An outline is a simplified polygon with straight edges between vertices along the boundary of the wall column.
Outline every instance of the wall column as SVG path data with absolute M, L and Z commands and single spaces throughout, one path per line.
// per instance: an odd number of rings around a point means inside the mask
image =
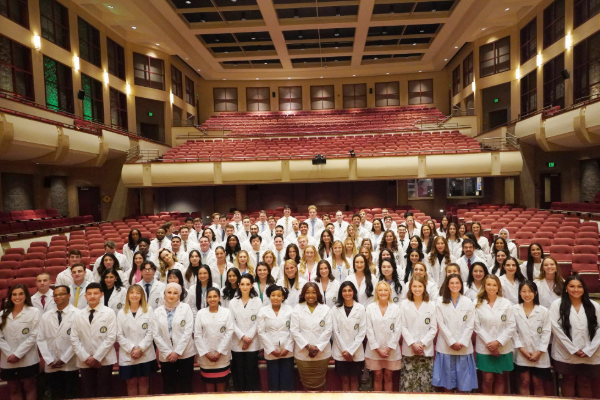
M 236 185 L 235 190 L 236 188 L 236 209 L 241 210 L 246 210 L 247 208 L 247 200 L 246 189 L 246 185 Z
M 537 170 L 535 160 L 536 147 L 524 143 L 520 143 L 523 162 L 523 168 L 519 176 L 520 190 L 520 197 L 514 200 L 519 204 L 533 208 L 537 205 L 536 195 L 537 191 Z
M 141 188 L 141 208 L 142 214 L 154 214 L 154 188 Z
M 504 181 L 504 204 L 511 204 L 515 203 L 515 178 L 513 177 L 507 177 Z

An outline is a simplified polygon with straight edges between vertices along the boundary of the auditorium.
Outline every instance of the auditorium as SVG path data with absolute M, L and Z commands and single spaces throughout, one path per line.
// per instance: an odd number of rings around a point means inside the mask
M 365 391 L 379 397 L 401 392 L 407 396 L 459 394 L 600 398 L 600 0 L 0 0 L 0 400 L 45 400 L 218 393 L 235 398 L 251 391 L 264 398 L 274 392 L 294 392 L 299 396 L 356 396 Z

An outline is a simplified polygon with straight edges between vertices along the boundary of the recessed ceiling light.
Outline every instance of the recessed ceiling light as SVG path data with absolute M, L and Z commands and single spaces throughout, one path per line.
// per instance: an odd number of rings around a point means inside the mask
M 436 9 L 433 9 L 432 12 L 436 12 Z
M 251 40 L 255 40 L 257 38 L 253 37 L 252 36 Z
M 219 42 L 220 41 L 217 37 L 217 39 L 215 39 L 215 42 Z
M 336 46 L 335 49 L 336 49 L 340 48 Z
M 387 34 L 387 31 L 383 31 L 382 34 L 385 35 Z
M 225 51 L 225 54 L 228 54 L 228 51 Z
M 337 36 L 335 37 L 339 36 L 339 29 L 336 28 L 334 32 L 334 36 Z
M 509 11 L 510 9 L 511 8 L 506 8 L 505 11 Z
M 323 78 L 323 76 L 319 77 L 322 78 Z
M 200 70 L 202 69 L 197 69 L 198 72 L 202 71 Z
M 226 78 L 223 78 L 223 80 L 226 80 Z
M 238 0 L 231 0 L 232 2 L 236 2 Z
M 426 31 L 422 30 L 421 29 L 420 33 L 424 33 Z
M 110 5 L 106 6 L 110 9 L 113 9 L 114 7 Z
M 269 63 L 265 62 L 264 65 L 267 65 Z
M 378 60 L 378 57 L 373 58 L 376 60 Z
M 417 45 L 415 44 L 417 43 L 413 43 L 413 46 Z
M 455 46 L 455 49 L 458 49 L 458 46 Z
M 444 61 L 448 61 L 448 59 L 444 59 Z
M 188 0 L 186 2 L 186 4 L 191 4 L 191 2 L 192 1 Z
M 288 79 L 291 79 L 291 77 L 288 77 Z
M 389 72 L 385 74 L 387 75 L 391 74 L 389 73 Z
M 136 26 L 132 26 L 132 29 L 135 29 L 133 30 L 137 29 Z
M 487 28 L 482 28 L 482 31 L 485 31 L 486 29 Z
M 256 78 L 256 80 L 259 80 L 259 78 Z
M 160 46 L 160 44 L 158 43 L 156 43 L 156 46 Z
M 420 73 L 423 71 L 419 70 Z
M 354 78 L 356 75 L 353 75 Z
M 186 57 L 185 60 L 189 60 L 190 59 Z

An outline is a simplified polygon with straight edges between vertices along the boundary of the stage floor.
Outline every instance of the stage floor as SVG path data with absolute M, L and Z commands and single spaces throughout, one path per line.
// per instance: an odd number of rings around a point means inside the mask
M 386 400 L 385 397 L 389 400 L 420 400 L 424 396 L 430 397 L 430 400 L 456 400 L 456 396 L 470 396 L 463 394 L 425 393 L 401 393 L 395 392 L 391 393 L 375 392 L 295 392 L 237 392 L 235 393 L 188 394 L 172 395 L 158 395 L 143 397 L 136 397 L 136 400 L 155 399 L 159 397 L 166 400 L 197 399 L 209 397 L 214 400 L 305 400 L 365 400 L 369 399 Z M 500 400 L 507 397 L 504 396 L 473 394 L 473 396 L 477 396 L 477 400 Z M 531 400 L 533 397 L 523 396 L 510 396 L 511 400 Z M 535 399 L 554 399 L 554 397 L 535 397 Z M 125 400 L 128 397 L 115 397 L 111 399 Z

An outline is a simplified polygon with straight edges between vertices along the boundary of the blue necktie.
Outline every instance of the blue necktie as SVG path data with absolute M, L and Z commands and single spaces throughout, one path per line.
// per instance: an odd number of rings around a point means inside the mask
M 311 220 L 312 230 L 312 235 L 313 237 L 315 233 L 314 231 L 314 227 L 315 221 L 313 220 Z
M 265 227 L 263 222 L 261 225 L 261 232 L 264 232 Z

